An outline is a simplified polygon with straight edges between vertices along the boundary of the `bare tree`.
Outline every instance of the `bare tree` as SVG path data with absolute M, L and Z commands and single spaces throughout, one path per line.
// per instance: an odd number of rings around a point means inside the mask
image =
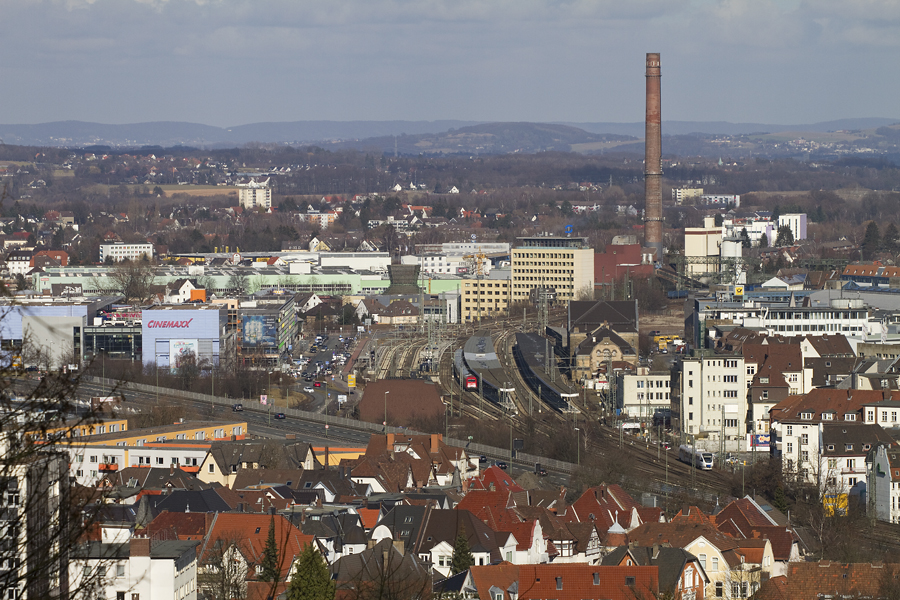
M 125 297 L 125 301 L 138 303 L 146 301 L 150 298 L 155 281 L 154 265 L 148 261 L 134 261 L 124 260 L 114 265 L 107 273 L 107 277 L 94 277 L 92 281 L 96 289 L 105 294 L 112 295 L 121 295 Z
M 232 534 L 221 536 L 214 540 L 209 540 L 203 548 L 198 565 L 198 587 L 205 592 L 207 598 L 214 600 L 241 600 L 247 596 L 247 577 L 250 566 L 239 550 L 242 537 L 238 532 Z

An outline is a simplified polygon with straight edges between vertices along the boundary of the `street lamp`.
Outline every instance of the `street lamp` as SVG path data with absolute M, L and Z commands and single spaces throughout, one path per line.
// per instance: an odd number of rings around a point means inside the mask
M 386 432 L 387 420 L 387 395 L 391 392 L 389 391 L 385 391 L 384 396 L 384 422 L 383 424 Z
M 102 365 L 102 381 L 103 379 L 102 388 L 105 393 L 106 388 L 105 373 L 105 348 L 100 348 L 101 353 Z
M 580 465 L 580 433 L 581 429 L 577 427 L 576 426 L 575 431 L 579 433 L 577 433 L 577 438 L 576 442 L 577 446 L 577 464 Z

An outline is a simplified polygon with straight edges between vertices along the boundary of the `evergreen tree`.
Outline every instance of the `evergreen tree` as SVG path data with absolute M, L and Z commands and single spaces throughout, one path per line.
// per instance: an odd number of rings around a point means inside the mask
M 280 573 L 278 557 L 278 549 L 275 536 L 275 521 L 273 515 L 270 520 L 270 524 L 261 564 L 262 571 L 259 577 L 260 581 L 271 582 L 279 581 Z
M 288 600 L 333 600 L 335 593 L 335 583 L 331 578 L 328 566 L 322 556 L 312 544 L 307 544 L 297 558 L 297 565 L 288 587 L 287 594 Z
M 884 250 L 890 253 L 895 254 L 898 248 L 897 241 L 900 236 L 900 232 L 895 224 L 891 222 L 886 229 L 882 239 L 882 246 Z
M 451 573 L 454 575 L 466 570 L 474 564 L 474 558 L 470 550 L 464 524 L 460 529 L 454 545 L 454 550 L 451 562 Z
M 767 234 L 762 234 L 759 239 L 759 244 L 758 244 L 760 248 L 767 248 L 768 246 L 768 238 Z
M 786 225 L 778 227 L 777 236 L 775 244 L 776 247 L 791 246 L 794 242 L 794 236 L 789 226 Z
M 870 221 L 865 231 L 864 238 L 861 245 L 863 252 L 863 256 L 865 260 L 872 260 L 880 248 L 881 244 L 881 238 L 878 226 L 874 221 Z
M 741 231 L 740 236 L 742 243 L 743 248 L 751 248 L 751 243 L 747 229 L 744 227 Z

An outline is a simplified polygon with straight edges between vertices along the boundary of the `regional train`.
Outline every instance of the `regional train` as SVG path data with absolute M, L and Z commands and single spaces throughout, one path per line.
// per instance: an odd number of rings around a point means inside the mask
M 682 445 L 679 449 L 678 459 L 682 462 L 684 462 L 702 470 L 712 470 L 714 458 L 712 453 L 686 445 Z
M 478 390 L 478 380 L 477 376 L 473 375 L 466 375 L 465 378 L 465 390 Z

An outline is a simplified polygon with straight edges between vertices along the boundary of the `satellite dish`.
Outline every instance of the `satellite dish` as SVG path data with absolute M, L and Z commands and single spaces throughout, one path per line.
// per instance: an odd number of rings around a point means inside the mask
M 473 242 L 476 241 L 477 237 L 476 234 L 471 234 L 471 239 Z

